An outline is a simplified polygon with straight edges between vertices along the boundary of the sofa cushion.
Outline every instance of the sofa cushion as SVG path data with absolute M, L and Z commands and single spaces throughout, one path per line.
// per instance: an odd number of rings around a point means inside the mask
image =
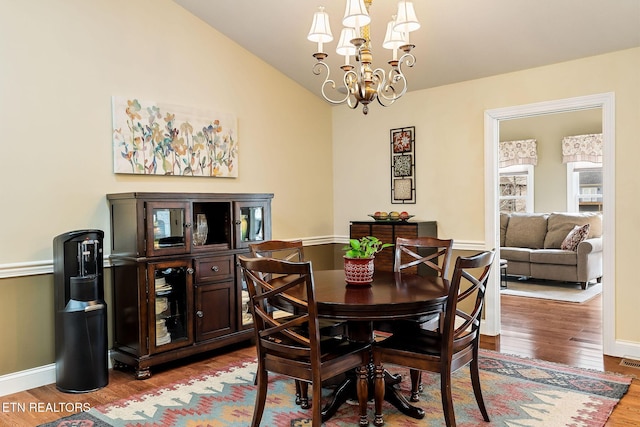
M 519 247 L 536 249 L 543 248 L 547 226 L 547 222 L 548 214 L 542 214 L 532 213 L 530 214 L 511 214 L 508 224 L 505 239 L 505 246 L 510 247 Z M 572 227 L 564 234 L 563 239 Z
M 509 261 L 530 262 L 530 256 L 533 250 L 527 248 L 507 247 L 502 247 L 500 250 L 500 258 L 505 259 Z
M 530 258 L 532 263 L 539 264 L 547 264 L 570 265 L 577 265 L 577 253 L 573 251 L 569 251 L 556 249 L 543 249 L 541 250 L 532 251 Z
M 590 225 L 589 234 L 587 238 L 598 237 L 602 236 L 602 218 L 600 213 L 592 212 L 585 212 L 581 213 L 550 213 L 547 223 L 547 233 L 544 239 L 544 249 L 560 249 L 563 241 L 569 233 L 576 225 L 581 226 L 586 224 Z
M 568 234 L 565 238 L 561 244 L 561 249 L 566 250 L 577 251 L 578 244 L 586 239 L 589 233 L 590 224 L 586 224 L 582 226 L 576 225 Z
M 506 231 L 508 224 L 510 215 L 505 213 L 500 213 L 500 246 L 503 247 L 505 246 Z

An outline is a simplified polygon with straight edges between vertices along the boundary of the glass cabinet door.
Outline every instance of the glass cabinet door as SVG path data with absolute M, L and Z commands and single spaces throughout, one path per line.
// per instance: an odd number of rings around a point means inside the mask
M 149 294 L 148 302 L 149 318 L 149 346 L 152 353 L 159 352 L 191 344 L 193 340 L 192 312 L 193 298 L 192 292 L 193 270 L 190 260 L 180 260 L 155 263 L 148 264 Z
M 249 294 L 246 282 L 242 273 L 239 263 L 238 262 L 237 273 L 237 280 L 239 284 L 238 288 L 239 292 L 239 305 L 240 309 L 238 310 L 239 316 L 239 321 L 240 329 L 245 329 L 253 327 L 253 319 L 252 314 L 250 310 L 249 303 Z
M 188 253 L 190 251 L 191 239 L 191 234 L 188 229 L 191 227 L 191 217 L 190 206 L 188 203 L 176 202 L 146 202 L 147 248 L 147 254 L 153 256 Z
M 235 202 L 235 214 L 236 248 L 247 248 L 251 243 L 255 243 L 271 239 L 271 230 L 269 224 L 271 223 L 270 212 L 270 206 L 268 202 L 257 201 L 255 202 Z

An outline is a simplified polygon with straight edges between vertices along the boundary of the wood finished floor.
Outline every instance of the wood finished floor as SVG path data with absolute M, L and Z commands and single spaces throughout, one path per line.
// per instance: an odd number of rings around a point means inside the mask
M 620 359 L 601 355 L 601 301 L 600 296 L 584 304 L 567 303 L 511 296 L 502 296 L 502 334 L 499 339 L 487 338 L 482 340 L 482 348 L 602 371 L 618 372 L 633 376 L 640 375 L 640 369 L 620 366 Z M 108 386 L 96 392 L 83 394 L 68 394 L 59 392 L 53 384 L 1 397 L 0 425 L 21 427 L 34 426 L 57 419 L 68 414 L 64 412 L 36 411 L 12 411 L 10 405 L 24 404 L 28 405 L 39 402 L 55 404 L 75 402 L 88 404 L 92 407 L 105 404 L 178 381 L 203 372 L 224 367 L 230 363 L 256 354 L 252 346 L 237 346 L 211 354 L 206 358 L 195 358 L 186 363 L 173 364 L 153 369 L 153 376 L 147 380 L 133 380 L 131 372 L 111 371 Z M 640 426 L 640 382 L 637 378 L 632 381 L 631 388 L 614 410 L 606 426 Z

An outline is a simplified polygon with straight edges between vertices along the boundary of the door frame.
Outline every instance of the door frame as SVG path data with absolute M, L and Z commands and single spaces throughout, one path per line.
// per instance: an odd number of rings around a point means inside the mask
M 498 159 L 499 129 L 501 121 L 582 110 L 600 108 L 602 112 L 603 156 L 603 276 L 607 280 L 602 293 L 603 347 L 604 354 L 621 357 L 615 350 L 615 226 L 615 155 L 615 96 L 613 92 L 597 94 L 487 110 L 484 115 L 485 201 L 485 241 L 488 247 L 496 248 L 499 254 L 499 241 L 498 180 Z M 483 320 L 483 334 L 496 336 L 500 334 L 500 288 L 499 277 L 495 267 L 486 294 L 485 318 Z

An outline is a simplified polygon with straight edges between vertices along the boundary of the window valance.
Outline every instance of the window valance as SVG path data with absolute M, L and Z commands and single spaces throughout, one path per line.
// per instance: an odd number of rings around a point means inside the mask
M 562 143 L 563 163 L 588 161 L 586 162 L 603 163 L 603 152 L 602 133 L 598 134 L 592 134 L 563 137 Z
M 528 140 L 506 141 L 501 141 L 499 144 L 499 168 L 515 165 L 525 165 L 523 164 L 537 165 L 537 143 L 535 139 L 526 139 Z

